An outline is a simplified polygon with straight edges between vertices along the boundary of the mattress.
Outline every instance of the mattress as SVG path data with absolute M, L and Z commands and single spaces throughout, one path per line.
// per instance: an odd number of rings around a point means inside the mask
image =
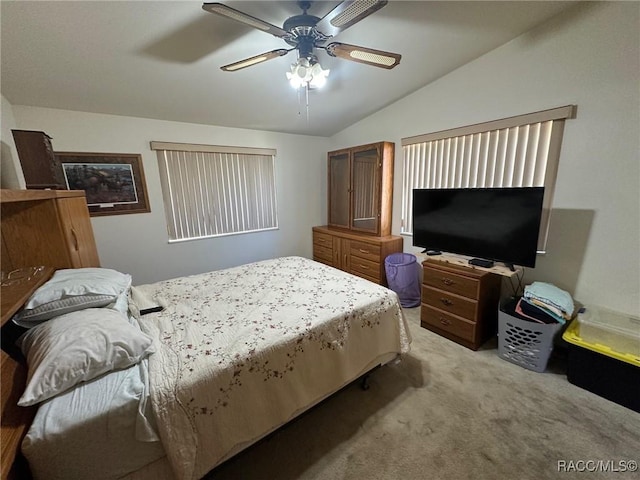
M 300 257 L 285 257 L 214 272 L 175 279 L 137 287 L 141 293 L 163 306 L 163 311 L 140 317 L 140 328 L 156 340 L 157 351 L 149 359 L 151 397 L 160 435 L 175 476 L 181 480 L 198 479 L 222 461 L 362 374 L 378 359 L 408 351 L 410 339 L 397 295 L 389 289 L 325 265 Z

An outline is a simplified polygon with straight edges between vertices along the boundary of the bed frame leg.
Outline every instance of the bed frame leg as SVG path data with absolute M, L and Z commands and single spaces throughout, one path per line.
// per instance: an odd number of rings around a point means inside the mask
M 360 386 L 362 390 L 368 390 L 370 386 L 369 383 L 369 378 L 371 374 L 369 371 L 368 373 L 364 374 L 360 379 Z

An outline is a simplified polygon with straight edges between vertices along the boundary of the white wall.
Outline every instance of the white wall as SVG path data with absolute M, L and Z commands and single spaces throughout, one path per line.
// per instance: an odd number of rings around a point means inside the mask
M 640 91 L 639 87 L 640 51 L 638 28 L 640 21 L 640 5 L 636 2 L 605 2 L 578 5 L 565 14 L 462 67 L 333 137 L 331 149 L 383 140 L 396 141 L 393 231 L 399 234 L 402 160 L 400 138 L 571 104 L 578 105 L 577 119 L 567 121 L 554 200 L 547 255 L 539 257 L 535 270 L 529 270 L 525 278 L 529 282 L 535 279 L 550 282 L 571 292 L 579 302 L 600 305 L 636 315 L 640 313 L 640 160 Z M 405 250 L 413 251 L 410 237 L 405 239 Z
M 400 138 L 570 104 L 578 105 L 577 119 L 567 121 L 554 201 L 548 251 L 526 275 L 525 281 L 541 280 L 551 282 L 571 292 L 578 302 L 601 305 L 638 315 L 640 311 L 640 150 L 639 91 L 640 51 L 638 31 L 640 4 L 633 2 L 582 3 L 561 16 L 470 63 L 327 140 L 319 138 L 26 107 L 12 106 L 17 128 L 43 130 L 53 137 L 53 147 L 59 151 L 82 151 L 142 153 L 153 213 L 93 218 L 93 224 L 103 265 L 133 273 L 136 283 L 231 266 L 253 260 L 287 254 L 311 255 L 311 226 L 326 222 L 326 150 L 384 140 L 397 142 L 393 232 L 399 234 L 402 157 Z M 277 186 L 281 228 L 277 231 L 168 245 L 155 154 L 149 150 L 149 140 L 239 145 L 277 148 Z M 410 238 L 405 239 L 405 251 L 413 251 Z M 6 101 L 2 100 L 3 122 Z
M 258 260 L 288 255 L 312 256 L 311 226 L 323 223 L 326 213 L 326 182 L 325 165 L 328 139 L 324 138 L 135 118 L 21 106 L 12 106 L 16 123 L 21 129 L 42 130 L 53 138 L 52 144 L 55 151 L 138 153 L 142 155 L 151 213 L 91 217 L 102 266 L 132 274 L 135 285 L 178 276 L 214 270 Z M 276 181 L 279 230 L 260 232 L 169 244 L 165 219 L 156 153 L 150 149 L 149 141 L 160 141 L 273 148 L 277 149 L 276 162 Z
M 1 114 L 0 129 L 0 184 L 1 188 L 12 189 L 25 189 L 25 182 L 11 130 L 16 128 L 15 120 L 12 107 L 3 95 L 0 95 L 1 105 L 0 110 Z

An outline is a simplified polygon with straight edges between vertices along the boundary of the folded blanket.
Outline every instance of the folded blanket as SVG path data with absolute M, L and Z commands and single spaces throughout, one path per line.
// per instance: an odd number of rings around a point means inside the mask
M 564 325 L 566 321 L 563 317 L 555 314 L 551 311 L 547 309 L 530 302 L 527 298 L 522 298 L 519 304 L 520 308 L 526 315 L 537 318 L 539 320 L 543 323 L 549 324 L 552 323 L 559 323 Z
M 530 301 L 535 299 L 542 303 L 558 309 L 562 312 L 562 316 L 567 319 L 570 318 L 574 310 L 574 304 L 571 295 L 567 292 L 559 288 L 552 284 L 543 282 L 534 282 L 524 288 L 524 298 Z
M 546 310 L 552 313 L 556 316 L 566 318 L 564 319 L 568 320 L 572 317 L 567 314 L 560 309 L 549 303 L 534 298 L 527 299 L 530 303 Z

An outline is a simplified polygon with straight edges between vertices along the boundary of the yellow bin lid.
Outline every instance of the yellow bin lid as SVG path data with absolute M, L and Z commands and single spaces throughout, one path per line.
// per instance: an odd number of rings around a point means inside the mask
M 564 340 L 570 343 L 590 350 L 636 366 L 640 367 L 640 357 L 629 353 L 623 353 L 613 350 L 608 346 L 597 343 L 590 343 L 581 338 L 579 334 L 579 323 L 575 318 L 565 331 L 562 336 Z

